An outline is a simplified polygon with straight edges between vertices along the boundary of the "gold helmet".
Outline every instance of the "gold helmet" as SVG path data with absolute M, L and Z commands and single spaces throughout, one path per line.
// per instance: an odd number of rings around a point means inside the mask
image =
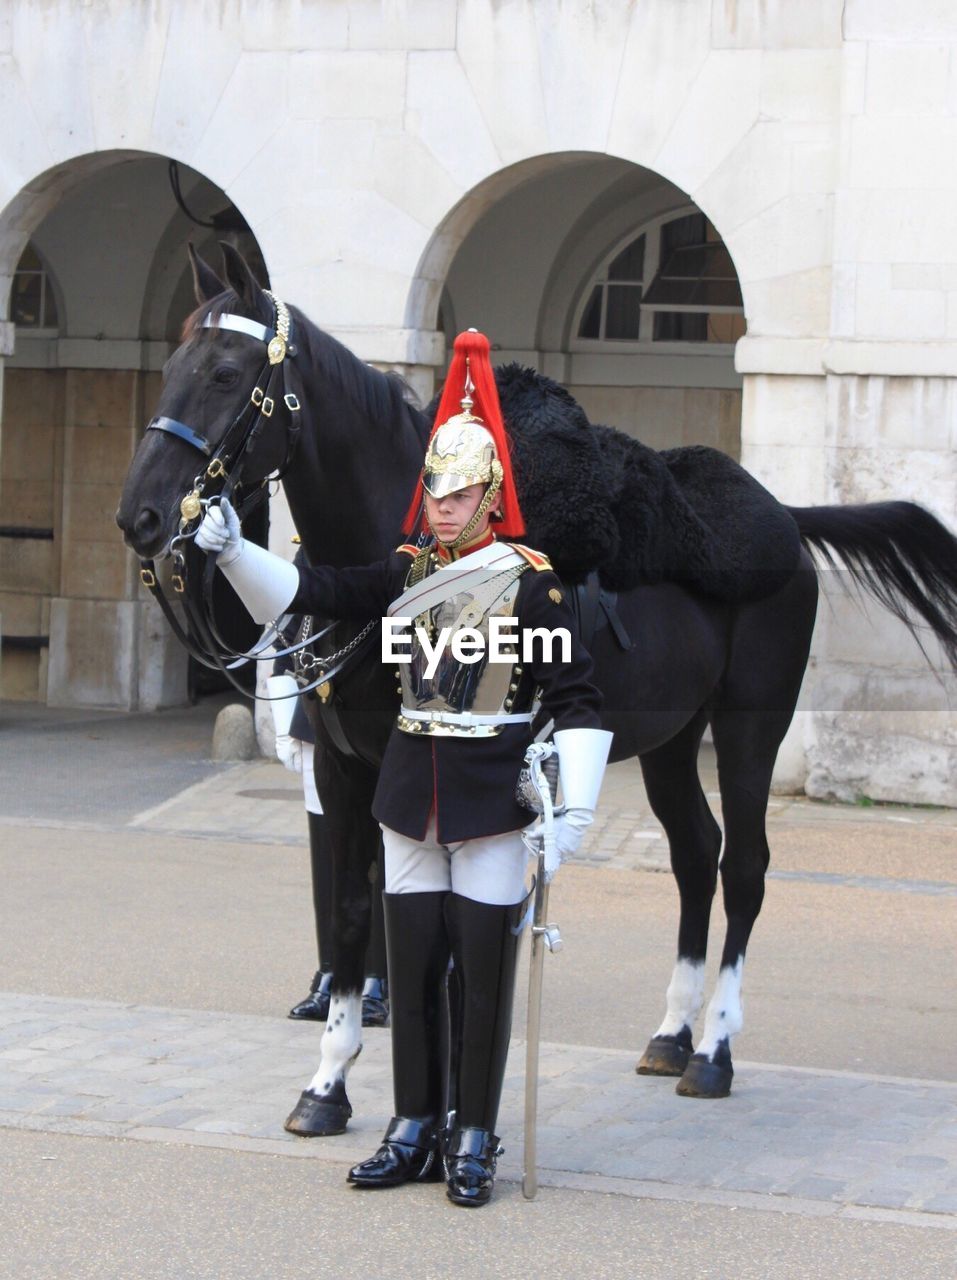
M 492 486 L 493 494 L 499 490 L 502 479 L 502 466 L 498 459 L 494 439 L 481 420 L 471 415 L 467 408 L 436 429 L 429 443 L 424 463 L 422 480 L 424 489 L 436 500 L 477 483 Z

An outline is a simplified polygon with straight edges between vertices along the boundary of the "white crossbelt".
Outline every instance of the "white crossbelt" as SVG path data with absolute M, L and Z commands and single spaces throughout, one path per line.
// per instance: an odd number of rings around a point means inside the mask
M 517 713 L 481 714 L 466 712 L 454 712 L 446 710 L 424 711 L 409 709 L 403 705 L 399 714 L 408 719 L 434 723 L 461 726 L 530 723 L 534 717 L 532 713 Z
M 415 617 L 429 611 L 453 596 L 467 591 L 491 579 L 501 572 L 525 563 L 522 556 L 506 544 L 494 543 L 440 568 L 419 583 L 411 587 L 389 605 L 387 612 L 390 617 Z

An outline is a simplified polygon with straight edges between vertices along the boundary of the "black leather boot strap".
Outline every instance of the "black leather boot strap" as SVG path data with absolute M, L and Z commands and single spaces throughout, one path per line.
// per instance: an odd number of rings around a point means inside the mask
M 447 1157 L 453 1158 L 470 1157 L 485 1160 L 492 1156 L 497 1156 L 501 1154 L 498 1137 L 490 1131 L 476 1127 L 464 1127 L 455 1129 L 450 1137 L 446 1152 Z
M 438 1132 L 435 1123 L 396 1116 L 392 1118 L 383 1139 L 383 1143 L 395 1143 L 425 1151 L 435 1150 L 438 1144 Z

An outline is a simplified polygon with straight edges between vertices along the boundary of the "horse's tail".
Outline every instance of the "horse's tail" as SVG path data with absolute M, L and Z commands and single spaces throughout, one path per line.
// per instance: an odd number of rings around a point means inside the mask
M 788 507 L 804 543 L 818 551 L 829 566 L 846 569 L 854 581 L 904 622 L 920 644 L 916 614 L 939 638 L 951 666 L 957 671 L 957 539 L 939 520 L 921 506 L 910 502 L 897 501 L 845 506 Z M 844 562 L 839 566 L 835 554 Z

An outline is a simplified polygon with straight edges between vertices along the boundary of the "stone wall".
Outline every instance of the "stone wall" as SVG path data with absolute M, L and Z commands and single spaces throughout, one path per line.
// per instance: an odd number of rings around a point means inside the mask
M 121 484 L 141 431 L 146 404 L 156 397 L 156 375 L 127 370 L 8 370 L 6 374 L 3 449 L 3 524 L 52 532 L 52 538 L 0 538 L 0 601 L 6 637 L 49 638 L 49 646 L 38 650 L 7 646 L 4 665 L 4 697 L 45 700 L 50 704 L 133 709 L 169 704 L 185 697 L 185 657 L 169 642 L 168 628 L 138 582 L 137 567 L 118 535 L 114 520 Z
M 2 524 L 35 536 L 0 537 L 0 606 L 5 644 L 3 668 L 3 697 L 46 701 L 48 646 L 35 647 L 50 631 L 50 600 L 58 593 L 61 542 L 57 535 L 62 503 L 62 431 L 65 375 L 58 371 L 8 370 L 4 380 L 2 449 L 0 453 L 0 491 L 2 495 Z

